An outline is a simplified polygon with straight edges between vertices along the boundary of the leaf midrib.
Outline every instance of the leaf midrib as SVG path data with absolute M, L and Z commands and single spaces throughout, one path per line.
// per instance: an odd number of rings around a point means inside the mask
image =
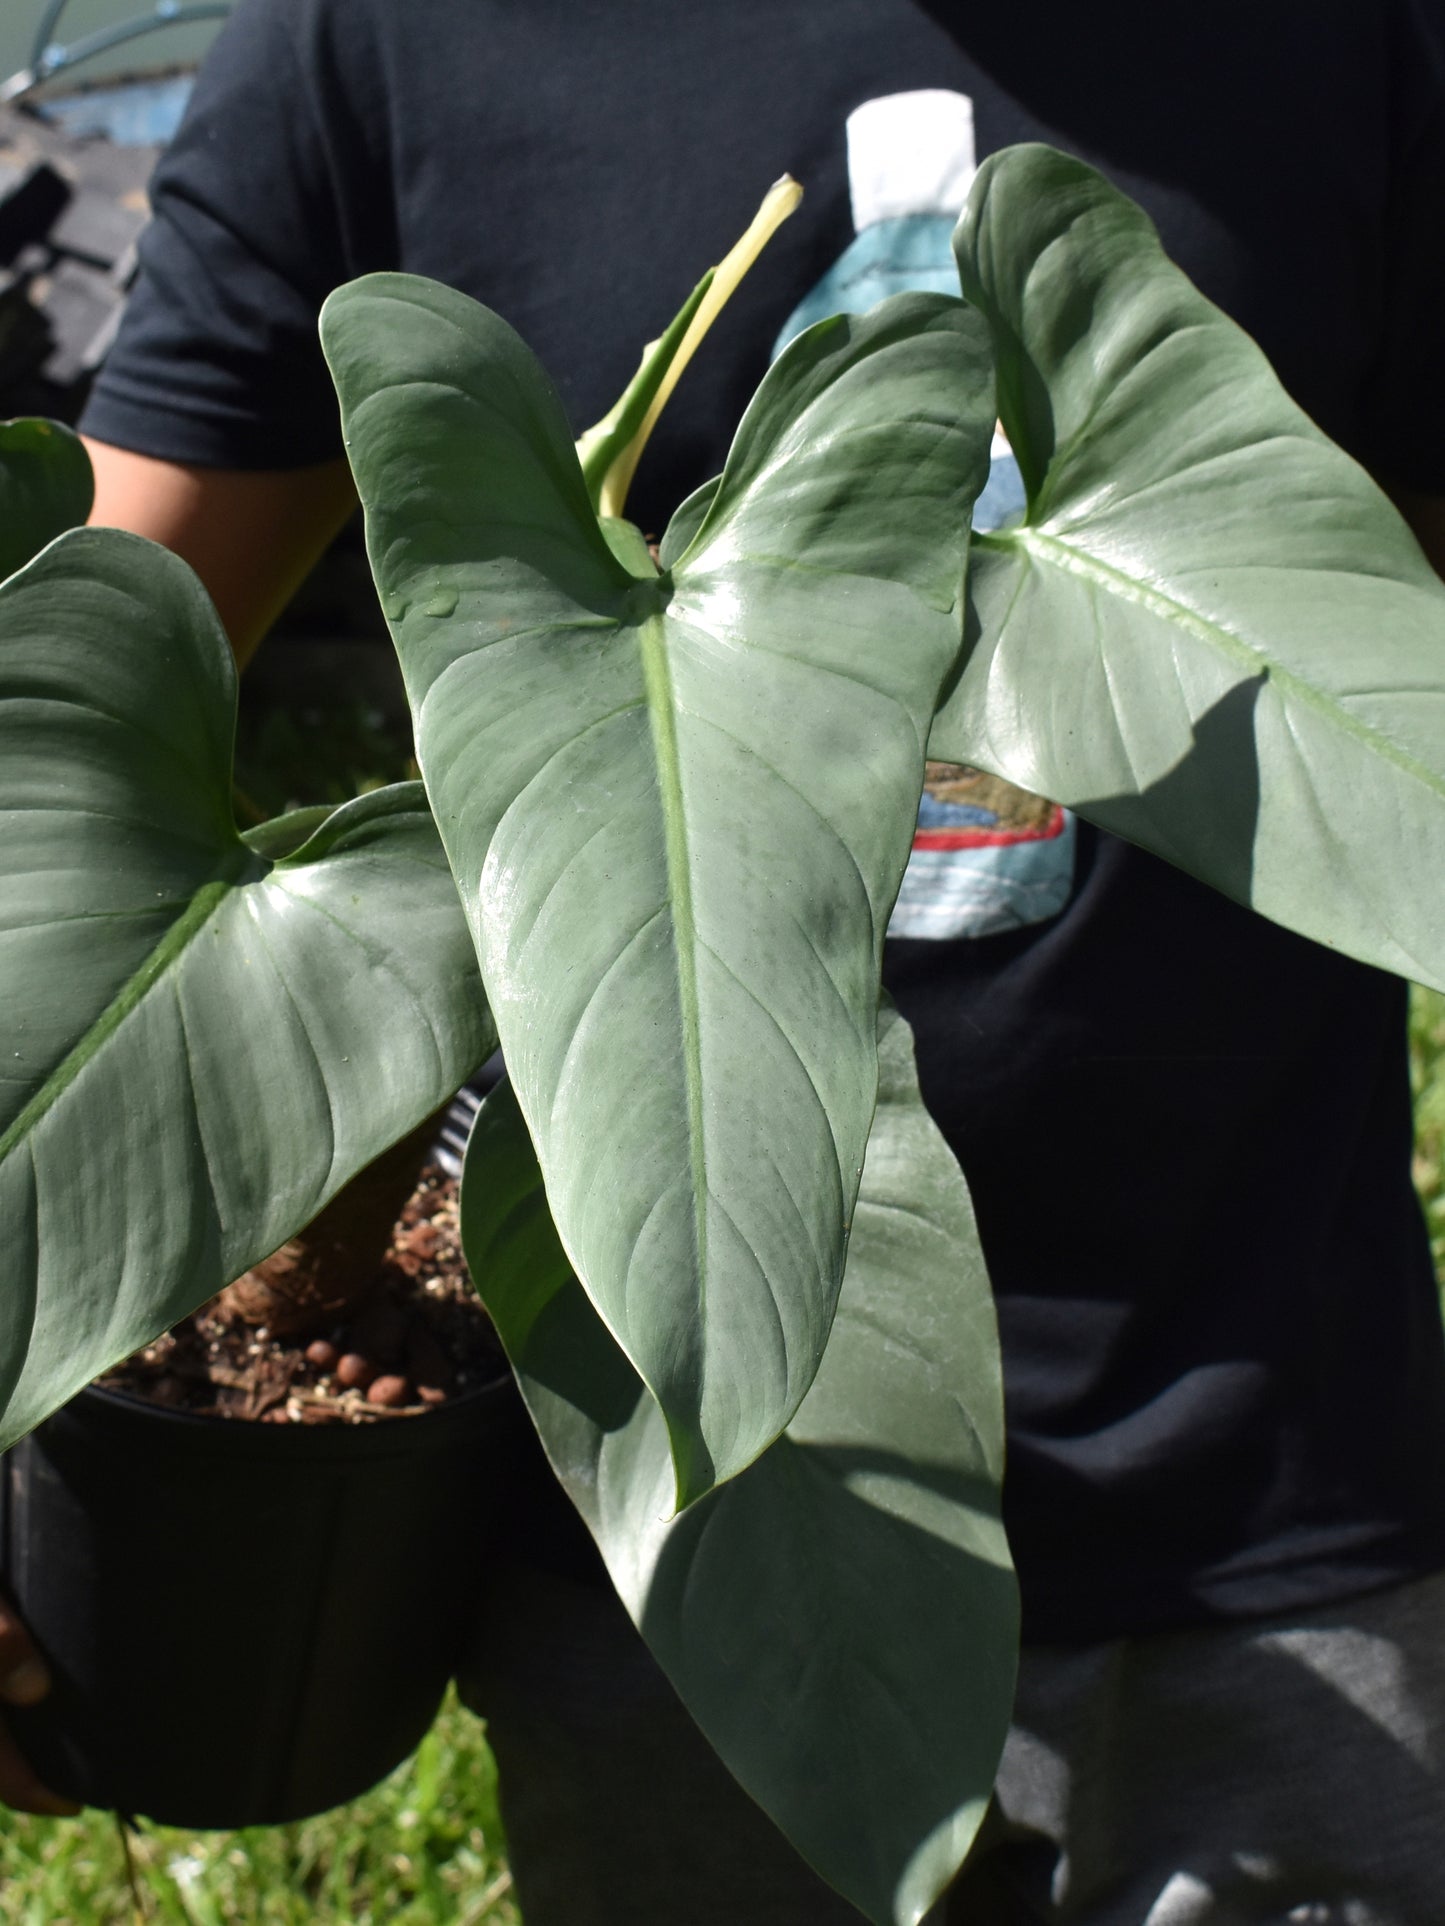
M 693 900 L 674 693 L 667 649 L 667 624 L 661 612 L 648 615 L 638 624 L 638 642 L 655 757 L 659 800 L 663 823 L 665 858 L 682 1033 L 682 1062 L 686 1093 L 689 1165 L 692 1182 L 699 1321 L 706 1316 L 706 1214 L 707 1180 L 703 1125 L 699 998 Z
M 1262 676 L 1289 699 L 1328 718 L 1332 725 L 1439 797 L 1445 798 L 1445 779 L 1376 727 L 1367 724 L 1335 698 L 1265 654 L 1239 634 L 1169 594 L 1142 581 L 1093 554 L 1028 524 L 1011 529 L 974 534 L 975 546 L 1001 554 L 1020 553 L 1029 561 L 1043 563 L 1084 580 L 1121 600 L 1132 603 L 1170 625 L 1183 628 L 1255 676 Z
M 0 1136 L 0 1163 L 22 1143 L 136 1008 L 235 888 L 268 872 L 269 866 L 246 850 L 234 865 L 235 873 L 201 885 L 186 908 L 101 1013 Z

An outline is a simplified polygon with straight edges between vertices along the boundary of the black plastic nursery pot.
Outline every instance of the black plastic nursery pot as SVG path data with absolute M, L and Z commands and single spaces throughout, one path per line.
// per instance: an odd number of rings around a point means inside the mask
M 356 1425 L 265 1425 L 178 1412 L 92 1386 L 0 1459 L 0 1563 L 5 1583 L 53 1669 L 54 1690 L 42 1705 L 5 1714 L 25 1752 L 51 1788 L 82 1802 L 197 1830 L 285 1822 L 333 1807 L 363 1793 L 415 1749 L 431 1723 L 460 1653 L 503 1510 L 511 1463 L 536 1449 L 510 1376 L 428 1413 Z

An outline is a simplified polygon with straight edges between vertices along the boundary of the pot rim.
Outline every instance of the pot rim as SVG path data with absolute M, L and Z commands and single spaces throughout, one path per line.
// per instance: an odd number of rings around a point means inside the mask
M 520 1396 L 510 1370 L 503 1366 L 497 1378 L 456 1395 L 432 1410 L 380 1417 L 367 1423 L 273 1424 L 169 1408 L 122 1389 L 93 1384 L 85 1387 L 38 1428 L 62 1419 L 126 1433 L 138 1446 L 150 1441 L 157 1450 L 170 1451 L 186 1433 L 184 1449 L 206 1455 L 288 1462 L 403 1458 L 445 1447 L 451 1441 L 504 1429 L 521 1414 Z

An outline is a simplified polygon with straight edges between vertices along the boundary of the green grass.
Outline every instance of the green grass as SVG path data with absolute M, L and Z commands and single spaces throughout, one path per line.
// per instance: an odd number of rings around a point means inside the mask
M 521 1926 L 505 1861 L 496 1796 L 496 1770 L 480 1723 L 451 1699 L 415 1756 L 367 1796 L 333 1813 L 281 1827 L 197 1835 L 144 1823 L 131 1843 L 140 1907 L 132 1899 L 121 1838 L 114 1816 L 93 1811 L 76 1820 L 49 1820 L 11 1814 L 0 1838 L 0 1916 L 7 1926 L 130 1926 L 137 1920 L 169 1926 L 386 1926 Z

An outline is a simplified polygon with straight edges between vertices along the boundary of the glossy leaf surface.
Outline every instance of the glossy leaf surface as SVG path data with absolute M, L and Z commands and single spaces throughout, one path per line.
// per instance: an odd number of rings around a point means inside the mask
M 24 418 L 0 423 L 0 580 L 19 569 L 60 533 L 84 523 L 93 503 L 93 479 L 88 455 L 78 436 L 63 424 L 35 418 Z
M 957 302 L 921 295 L 811 330 L 774 367 L 749 409 L 705 518 L 660 575 L 634 529 L 593 515 L 559 403 L 533 357 L 499 318 L 446 288 L 400 276 L 374 276 L 333 295 L 322 320 L 379 587 L 407 680 L 423 774 L 471 923 L 514 1086 L 541 1158 L 554 1217 L 578 1277 L 667 1414 L 682 1503 L 748 1464 L 786 1424 L 813 1378 L 833 1314 L 876 1085 L 874 1023 L 882 936 L 911 842 L 929 724 L 939 688 L 957 660 L 968 511 L 985 474 L 993 401 L 980 323 Z
M 1029 493 L 1024 525 L 976 539 L 969 588 L 980 632 L 959 685 L 933 728 L 932 755 L 981 765 L 1067 804 L 1286 925 L 1364 959 L 1441 986 L 1445 976 L 1445 728 L 1445 591 L 1383 493 L 1289 401 L 1260 351 L 1165 259 L 1147 217 L 1083 164 L 1037 146 L 1012 150 L 984 164 L 954 241 L 964 292 L 985 314 L 995 337 L 1000 409 Z
M 0 588 L 0 1210 L 7 1230 L 0 1299 L 0 1398 L 8 1443 L 104 1369 L 193 1309 L 305 1223 L 345 1180 L 442 1102 L 487 1052 L 492 1038 L 467 931 L 419 783 L 380 791 L 337 809 L 282 862 L 258 852 L 306 831 L 306 820 L 239 837 L 229 807 L 236 682 L 229 648 L 201 588 L 184 564 L 149 543 L 110 531 L 75 531 Z
M 891 1010 L 880 1020 L 880 1091 L 834 1332 L 817 1379 L 784 1437 L 741 1476 L 671 1522 L 668 1441 L 656 1408 L 571 1276 L 548 1215 L 534 1154 L 508 1087 L 488 1097 L 471 1140 L 463 1184 L 463 1234 L 470 1266 L 511 1356 L 549 1457 L 597 1541 L 622 1599 L 698 1723 L 733 1772 L 816 1868 L 871 1919 L 913 1926 L 954 1874 L 984 1814 L 1010 1716 L 1017 1624 L 1015 1588 L 998 1515 L 1004 1432 L 993 1306 L 962 1174 L 919 1100 L 909 1030 Z

